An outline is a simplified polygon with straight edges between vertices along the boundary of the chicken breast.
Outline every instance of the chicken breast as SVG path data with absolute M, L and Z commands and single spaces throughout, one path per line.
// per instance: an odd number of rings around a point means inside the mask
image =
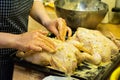
M 83 47 L 88 51 L 86 52 L 90 55 L 86 55 L 86 59 L 91 62 L 95 64 L 99 64 L 101 61 L 106 62 L 111 61 L 111 55 L 114 54 L 118 53 L 119 49 L 118 51 L 118 47 L 114 44 L 115 43 L 103 35 L 100 31 L 87 29 L 83 28 L 78 28 L 74 35 L 73 34 L 73 38 L 71 39 L 77 40 L 81 43 L 83 43 Z
M 76 55 L 80 54 L 79 50 L 73 45 L 68 43 L 69 42 L 63 42 L 59 40 L 55 39 L 52 39 L 55 43 L 57 47 L 57 51 L 53 54 L 54 53 L 45 52 L 47 51 L 37 52 L 33 52 L 29 55 L 25 56 L 25 54 L 23 57 L 24 59 L 35 64 L 37 64 L 45 66 L 49 66 L 55 69 L 71 74 L 77 67 L 77 65 L 78 61 L 76 57 L 77 57 Z

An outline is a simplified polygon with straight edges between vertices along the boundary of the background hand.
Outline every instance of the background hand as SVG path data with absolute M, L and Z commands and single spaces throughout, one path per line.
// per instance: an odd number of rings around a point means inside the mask
M 69 38 L 72 34 L 72 31 L 67 25 L 64 19 L 60 18 L 59 18 L 55 20 L 50 22 L 47 26 L 46 28 L 51 32 L 55 34 L 57 38 L 63 41 L 65 41 L 65 37 L 68 36 Z M 67 34 L 68 34 L 68 35 L 67 36 Z

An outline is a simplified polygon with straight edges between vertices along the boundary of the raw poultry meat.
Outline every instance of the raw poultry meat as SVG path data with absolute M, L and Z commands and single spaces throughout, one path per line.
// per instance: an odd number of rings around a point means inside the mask
M 117 54 L 119 50 L 118 51 L 118 47 L 114 44 L 115 43 L 103 35 L 100 31 L 95 30 L 91 30 L 83 28 L 78 28 L 74 35 L 73 35 L 72 39 L 75 40 L 80 41 L 78 42 L 83 43 L 83 47 L 87 50 L 84 52 L 86 52 L 84 56 L 85 56 L 85 59 L 89 62 L 93 63 L 94 64 L 98 64 L 102 61 L 103 62 L 107 62 L 111 61 L 111 56 Z
M 55 43 L 57 47 L 57 50 L 54 54 L 49 52 L 44 51 L 40 52 L 31 52 L 31 54 L 26 56 L 24 55 L 25 56 L 21 56 L 22 57 L 26 60 L 31 62 L 37 64 L 45 66 L 49 66 L 55 69 L 63 71 L 67 73 L 72 73 L 75 69 L 77 66 L 78 61 L 77 58 L 78 60 L 77 55 L 81 54 L 80 53 L 80 52 L 74 45 L 69 43 L 70 42 L 63 42 L 59 40 L 55 39 L 52 39 Z M 77 44 L 75 43 L 79 44 L 76 40 L 76 43 L 74 40 L 74 44 Z M 81 61 L 80 58 L 79 57 L 79 62 L 81 62 L 82 58 L 81 59 Z M 20 56 L 20 52 L 19 55 Z
M 38 52 L 31 52 L 33 51 L 26 53 L 20 57 L 22 57 L 26 60 L 31 62 L 35 64 L 38 64 L 44 66 L 48 66 L 55 69 L 71 74 L 77 68 L 77 64 L 79 64 L 83 61 L 85 60 L 91 63 L 96 64 L 100 64 L 102 62 L 107 62 L 111 61 L 111 56 L 117 54 L 118 52 L 119 51 L 117 46 L 111 40 L 106 37 L 100 32 L 96 30 L 91 30 L 83 28 L 78 28 L 74 35 L 72 37 L 65 41 L 62 41 L 55 38 L 52 38 L 52 39 L 56 46 L 56 50 L 57 49 L 55 53 L 51 53 L 46 51 Z M 20 56 L 20 54 L 22 53 L 17 54 Z

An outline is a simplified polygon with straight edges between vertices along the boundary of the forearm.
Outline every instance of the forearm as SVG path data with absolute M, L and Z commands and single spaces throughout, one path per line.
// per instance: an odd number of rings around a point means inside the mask
M 17 35 L 6 33 L 4 33 L 0 32 L 0 48 L 16 48 L 17 47 L 16 38 L 17 40 Z
M 51 20 L 46 12 L 43 4 L 39 1 L 34 1 L 32 9 L 30 14 L 32 18 L 33 18 L 44 26 L 46 27 L 47 25 Z
M 38 31 L 34 31 L 28 32 L 22 34 L 16 35 L 17 34 L 4 33 L 0 32 L 0 48 L 12 48 L 17 49 L 21 51 L 31 51 L 29 50 L 36 51 L 40 51 L 45 50 L 50 52 L 54 52 L 55 50 L 55 46 L 53 42 L 52 43 L 51 39 L 45 36 L 44 33 L 42 33 L 39 29 Z

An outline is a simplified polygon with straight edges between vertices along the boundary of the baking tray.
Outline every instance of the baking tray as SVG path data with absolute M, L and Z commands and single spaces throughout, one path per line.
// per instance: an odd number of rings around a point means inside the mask
M 16 65 L 24 67 L 28 69 L 31 69 L 41 73 L 41 72 L 45 74 L 46 75 L 53 75 L 62 77 L 66 77 L 67 76 L 64 72 L 60 71 L 50 68 L 43 66 L 35 64 L 34 64 L 23 59 L 15 56 L 14 55 L 13 59 Z M 86 80 L 86 79 L 79 77 L 75 75 L 71 75 L 71 76 L 74 80 L 76 78 L 78 80 L 78 79 L 81 80 Z
M 111 63 L 100 64 L 102 65 L 96 66 L 87 62 L 82 62 L 78 67 L 71 77 L 81 80 L 107 80 L 107 79 L 110 75 L 111 73 L 117 66 L 120 62 L 120 53 L 118 53 L 116 57 L 114 59 L 113 58 Z M 27 68 L 34 70 L 38 72 L 42 72 L 48 75 L 52 75 L 64 77 L 68 75 L 65 75 L 65 73 L 57 70 L 52 69 L 48 67 L 42 66 L 35 64 L 32 63 L 27 61 L 22 58 L 21 58 L 14 56 L 13 58 L 16 64 L 17 65 Z

